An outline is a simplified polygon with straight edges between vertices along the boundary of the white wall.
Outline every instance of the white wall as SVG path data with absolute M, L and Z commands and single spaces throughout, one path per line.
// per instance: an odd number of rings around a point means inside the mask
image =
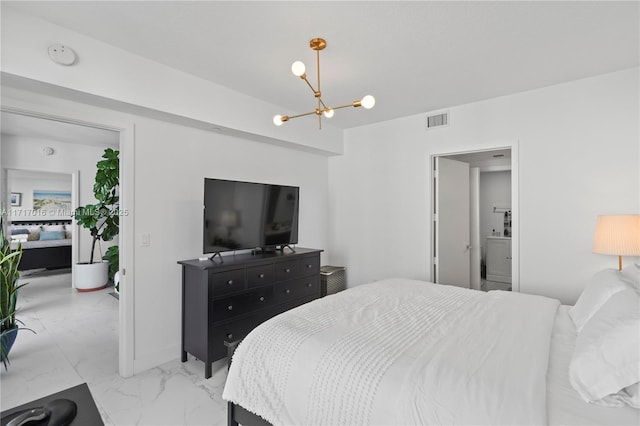
M 123 189 L 133 194 L 134 205 L 129 212 L 135 222 L 130 234 L 135 241 L 125 240 L 121 245 L 132 245 L 135 262 L 128 271 L 126 283 L 133 287 L 134 373 L 177 358 L 180 352 L 181 308 L 181 270 L 176 261 L 195 258 L 202 255 L 203 178 L 208 177 L 292 185 L 300 187 L 299 246 L 326 249 L 328 244 L 328 161 L 326 156 L 295 149 L 275 146 L 175 124 L 9 88 L 3 88 L 2 105 L 47 114 L 54 112 L 59 116 L 90 123 L 104 123 L 111 127 L 135 128 L 132 157 L 124 158 L 129 149 L 121 149 L 122 161 L 133 161 L 134 177 Z M 150 246 L 140 246 L 142 234 L 150 234 Z M 18 168 L 34 168 L 26 155 Z M 326 263 L 328 251 L 322 254 L 322 262 Z
M 330 224 L 331 264 L 346 266 L 351 286 L 392 276 L 429 279 L 430 240 L 429 213 L 431 192 L 428 162 L 430 155 L 472 150 L 517 141 L 519 149 L 520 267 L 520 289 L 524 292 L 556 297 L 567 303 L 574 303 L 589 277 L 598 270 L 617 265 L 614 257 L 591 254 L 592 240 L 597 214 L 640 213 L 639 72 L 637 68 L 452 108 L 450 127 L 425 132 L 425 113 L 346 131 L 344 155 L 329 160 Z M 558 213 L 567 220 L 558 223 Z
M 304 247 L 323 248 L 327 247 L 327 161 L 326 157 L 224 136 L 209 132 L 148 120 L 136 121 L 135 229 L 136 236 L 146 233 L 150 234 L 151 247 L 136 247 L 135 305 L 136 327 L 135 357 L 155 357 L 159 351 L 168 351 L 167 359 L 174 359 L 179 353 L 180 334 L 181 272 L 177 260 L 192 259 L 202 254 L 203 177 L 282 184 L 300 186 L 300 212 L 299 245 Z

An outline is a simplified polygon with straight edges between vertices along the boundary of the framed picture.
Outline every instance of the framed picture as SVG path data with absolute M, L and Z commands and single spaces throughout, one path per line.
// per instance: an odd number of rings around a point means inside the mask
M 71 192 L 65 191 L 35 190 L 33 192 L 33 202 L 34 210 L 56 209 L 69 211 L 71 208 Z
M 21 203 L 22 193 L 12 192 L 11 194 L 10 201 L 10 205 L 13 206 L 21 206 Z

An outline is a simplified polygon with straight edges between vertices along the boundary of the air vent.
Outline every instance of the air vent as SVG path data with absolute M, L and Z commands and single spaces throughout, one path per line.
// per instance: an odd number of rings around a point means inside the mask
M 449 122 L 449 112 L 445 112 L 439 114 L 427 116 L 426 123 L 426 129 L 428 130 L 439 127 L 444 127 L 448 126 Z

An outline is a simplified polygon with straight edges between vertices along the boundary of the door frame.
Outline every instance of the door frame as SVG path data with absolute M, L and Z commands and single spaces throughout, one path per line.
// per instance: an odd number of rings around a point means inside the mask
M 520 244 L 519 197 L 519 140 L 511 141 L 499 141 L 451 150 L 437 149 L 431 152 L 429 159 L 429 186 L 432 192 L 429 203 L 430 211 L 430 231 L 429 252 L 430 250 L 429 267 L 430 273 L 433 279 L 434 267 L 435 227 L 435 209 L 434 166 L 436 157 L 457 155 L 506 149 L 511 149 L 511 195 L 512 225 L 511 231 L 512 253 L 512 291 L 520 292 Z
M 120 164 L 120 210 L 130 214 L 125 214 L 120 218 L 119 241 L 120 250 L 119 263 L 121 273 L 120 282 L 118 325 L 118 365 L 119 375 L 126 378 L 134 375 L 134 350 L 135 346 L 134 333 L 134 294 L 133 281 L 135 264 L 134 259 L 134 218 L 132 213 L 134 209 L 134 182 L 135 126 L 133 121 L 119 120 L 115 123 L 97 122 L 76 117 L 60 116 L 54 108 L 41 105 L 16 103 L 13 99 L 3 99 L 3 104 L 0 108 L 1 111 L 37 118 L 62 122 L 82 126 L 114 131 L 119 133 Z M 7 175 L 6 169 L 0 166 L 0 173 L 4 183 Z M 0 191 L 7 198 L 5 183 Z

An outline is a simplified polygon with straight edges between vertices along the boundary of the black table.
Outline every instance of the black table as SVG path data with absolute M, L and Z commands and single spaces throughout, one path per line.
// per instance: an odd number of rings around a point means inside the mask
M 45 403 L 58 399 L 67 399 L 75 402 L 77 406 L 77 412 L 76 416 L 70 425 L 83 426 L 104 426 L 104 423 L 99 413 L 92 396 L 86 383 L 79 385 L 10 409 L 0 413 L 1 425 L 4 426 L 12 419 L 25 410 L 43 406 Z M 30 422 L 29 425 L 47 425 L 47 418 L 41 422 Z

